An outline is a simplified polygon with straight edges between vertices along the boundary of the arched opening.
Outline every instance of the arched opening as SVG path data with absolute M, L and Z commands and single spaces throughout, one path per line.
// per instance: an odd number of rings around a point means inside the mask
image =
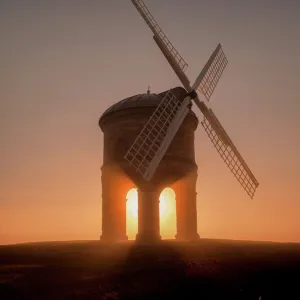
M 160 234 L 162 239 L 174 239 L 177 232 L 176 219 L 176 204 L 175 193 L 172 188 L 165 188 L 161 193 L 159 199 L 159 205 L 160 227 Z M 129 240 L 135 240 L 138 229 L 138 192 L 136 188 L 132 188 L 127 192 L 126 199 L 126 234 Z
M 160 202 L 159 204 L 160 218 L 160 234 L 162 239 L 174 239 L 177 232 L 176 219 L 176 204 L 175 193 L 173 189 L 171 188 L 165 188 L 161 193 L 159 198 Z
M 138 229 L 138 193 L 136 188 L 132 188 L 127 192 L 126 199 L 126 236 L 127 234 L 129 240 L 132 240 L 136 238 L 136 236 Z

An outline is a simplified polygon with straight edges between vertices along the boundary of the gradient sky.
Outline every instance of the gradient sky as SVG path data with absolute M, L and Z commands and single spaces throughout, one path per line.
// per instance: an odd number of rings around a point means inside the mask
M 97 124 L 98 119 L 107 107 L 128 96 L 145 92 L 150 84 L 152 92 L 158 93 L 180 84 L 154 42 L 150 31 L 129 0 L 70 0 L 60 1 L 0 0 L 0 179 L 0 244 L 41 240 L 98 239 L 101 233 L 101 174 L 103 135 Z M 196 133 L 196 158 L 199 168 L 198 191 L 198 228 L 201 237 L 300 242 L 300 58 L 300 2 L 296 0 L 209 0 L 204 1 L 188 0 L 144 0 L 156 19 L 177 49 L 189 64 L 187 75 L 193 81 L 217 44 L 221 41 L 229 63 L 211 100 L 211 106 L 261 184 L 254 199 L 250 199 L 236 181 L 214 149 L 201 126 Z

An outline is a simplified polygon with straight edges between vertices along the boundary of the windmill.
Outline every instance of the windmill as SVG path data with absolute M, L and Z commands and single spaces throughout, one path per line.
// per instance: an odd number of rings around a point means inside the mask
M 218 44 L 192 86 L 185 72 L 188 65 L 175 48 L 154 19 L 148 8 L 142 0 L 131 0 L 134 5 L 153 33 L 153 38 L 156 43 L 178 77 L 187 92 L 184 99 L 178 99 L 171 90 L 165 95 L 158 106 L 129 149 L 124 157 L 135 170 L 147 181 L 151 180 L 156 170 L 183 121 L 191 108 L 192 100 L 202 113 L 204 118 L 201 123 L 209 138 L 225 163 L 243 188 L 252 199 L 259 184 L 255 177 L 212 110 L 199 97 L 198 92 L 209 101 L 218 82 L 228 62 L 222 49 L 221 44 Z

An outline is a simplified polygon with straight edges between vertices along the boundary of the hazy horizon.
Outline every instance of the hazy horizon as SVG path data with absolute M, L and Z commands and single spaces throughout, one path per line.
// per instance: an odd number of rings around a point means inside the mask
M 127 97 L 146 92 L 149 84 L 153 93 L 159 93 L 181 84 L 152 39 L 152 34 L 130 1 L 105 0 L 91 1 L 10 1 L 0 0 L 0 137 L 1 141 L 0 196 L 0 244 L 54 240 L 97 240 L 101 234 L 101 174 L 103 135 L 97 123 L 100 116 L 109 106 Z M 222 44 L 229 63 L 210 101 L 212 108 L 260 183 L 253 201 L 248 197 L 217 153 L 200 125 L 196 133 L 196 160 L 199 169 L 197 187 L 198 230 L 200 237 L 225 239 L 300 242 L 300 199 L 299 194 L 300 172 L 300 100 L 300 59 L 300 2 L 295 0 L 281 1 L 248 1 L 228 0 L 196 1 L 144 0 L 163 30 L 179 52 L 189 64 L 187 75 L 193 82 L 218 42 Z M 194 109 L 200 120 L 202 115 Z

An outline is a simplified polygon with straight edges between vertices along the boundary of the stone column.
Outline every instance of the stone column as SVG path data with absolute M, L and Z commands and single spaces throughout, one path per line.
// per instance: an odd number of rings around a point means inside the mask
M 102 183 L 102 234 L 99 240 L 106 242 L 115 242 L 129 239 L 126 237 L 126 193 L 128 192 L 126 183 L 126 178 L 124 178 L 124 174 L 117 168 L 113 166 L 109 165 L 103 165 L 101 169 L 102 171 L 102 175 L 101 179 Z
M 151 243 L 159 241 L 161 238 L 160 234 L 159 213 L 159 199 L 160 191 L 157 187 L 153 186 L 148 186 L 138 190 L 138 233 L 136 237 L 136 241 L 140 243 Z
M 183 241 L 189 241 L 198 240 L 199 236 L 197 232 L 197 218 L 196 195 L 197 195 L 196 191 L 197 171 L 188 174 L 178 181 L 172 186 L 176 194 L 176 201 L 177 223 L 177 230 L 176 239 Z

